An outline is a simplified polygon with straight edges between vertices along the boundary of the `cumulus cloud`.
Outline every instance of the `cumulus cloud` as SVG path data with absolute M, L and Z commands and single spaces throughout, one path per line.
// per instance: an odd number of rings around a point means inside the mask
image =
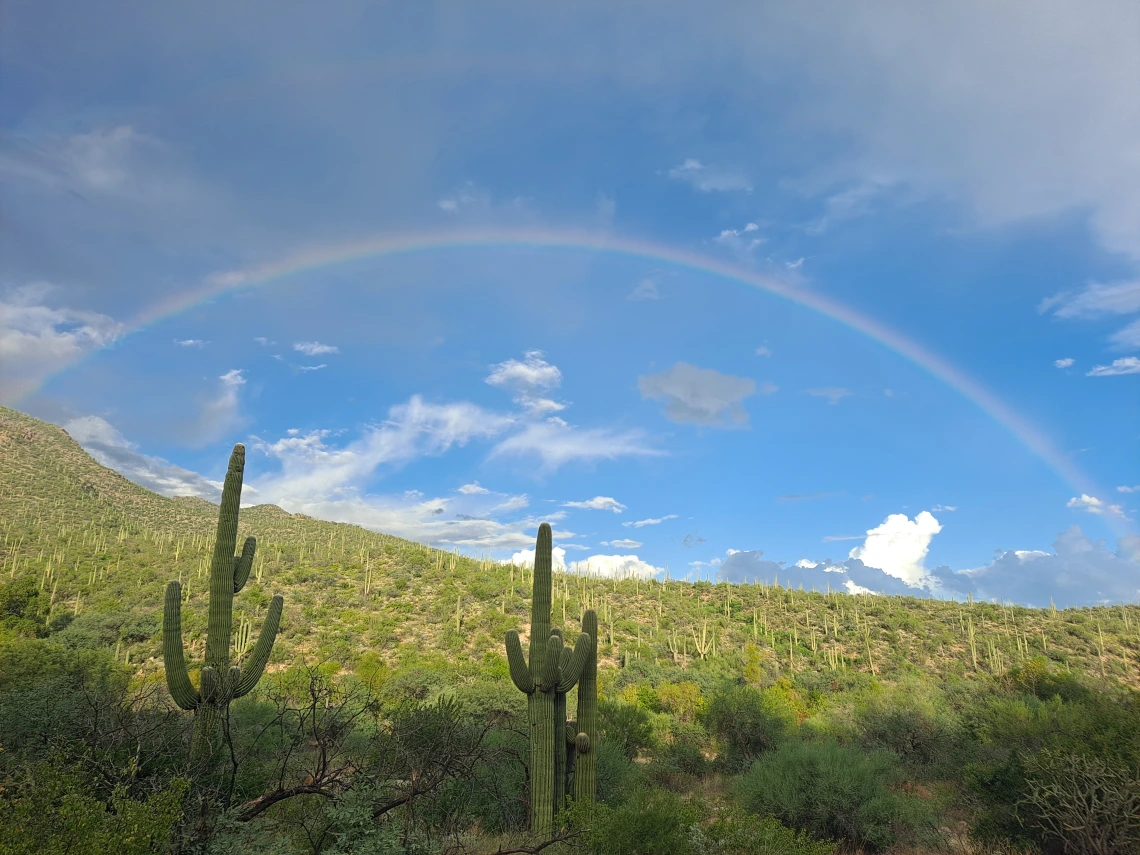
M 741 228 L 735 229 L 723 229 L 713 240 L 717 244 L 735 251 L 747 254 L 766 242 L 765 238 L 759 235 L 759 227 L 756 223 L 750 222 Z
M 0 401 L 13 402 L 37 388 L 47 377 L 95 350 L 108 346 L 125 331 L 125 327 L 111 317 L 96 312 L 49 306 L 47 302 L 55 288 L 45 283 L 38 283 L 11 290 L 0 302 Z
M 1123 516 L 1122 506 L 1109 504 L 1098 498 L 1083 493 L 1081 496 L 1072 498 L 1067 502 L 1066 507 L 1072 509 L 1083 510 L 1094 515 L 1106 515 Z
M 686 159 L 680 164 L 670 169 L 668 173 L 670 178 L 687 183 L 702 192 L 721 192 L 742 191 L 751 192 L 751 183 L 747 176 L 741 171 L 706 165 L 697 159 Z
M 712 369 L 703 369 L 683 362 L 679 362 L 671 368 L 656 374 L 638 376 L 638 383 L 642 398 L 665 401 L 664 415 L 674 422 L 720 427 L 742 427 L 747 425 L 749 417 L 742 405 L 743 400 L 756 393 L 756 383 L 751 379 L 725 374 Z
M 477 481 L 471 482 L 473 483 L 463 485 L 458 488 L 458 492 L 466 495 L 479 494 L 486 494 L 490 492 L 487 488 L 481 486 Z
M 162 495 L 169 496 L 196 496 L 216 503 L 220 501 L 222 482 L 209 480 L 198 474 L 170 463 L 163 459 L 143 454 L 114 427 L 103 418 L 96 416 L 85 416 L 68 421 L 63 426 L 68 434 L 99 463 L 118 472 L 130 480 Z M 251 494 L 257 491 L 247 488 Z
M 293 349 L 298 352 L 310 357 L 325 354 L 339 354 L 339 348 L 335 346 L 324 344 L 314 341 L 301 341 L 294 344 Z
M 868 531 L 865 543 L 849 552 L 849 558 L 861 560 L 864 565 L 881 570 L 913 586 L 921 584 L 926 574 L 923 563 L 934 535 L 941 531 L 942 527 L 931 513 L 924 511 L 911 520 L 904 514 L 892 514 L 879 526 Z
M 1136 357 L 1125 357 L 1113 361 L 1111 365 L 1106 366 L 1102 365 L 1097 365 L 1087 373 L 1087 376 L 1109 376 L 1135 374 L 1140 373 L 1140 358 Z
M 563 507 L 567 507 L 579 509 L 604 510 L 609 510 L 615 513 L 620 513 L 626 509 L 626 506 L 609 497 L 597 496 L 592 499 L 584 501 L 563 503 Z
M 637 521 L 624 522 L 622 526 L 629 527 L 640 528 L 645 526 L 658 525 L 665 521 L 678 518 L 677 514 L 669 514 L 659 518 L 650 518 Z
M 1074 358 L 1064 358 L 1062 359 L 1058 359 L 1053 362 L 1054 366 L 1060 369 L 1070 368 L 1074 363 Z
M 510 563 L 518 566 L 533 567 L 535 560 L 536 550 L 532 548 L 530 549 L 523 549 L 516 552 L 511 556 Z M 557 546 L 552 547 L 552 561 L 553 569 L 557 571 L 565 571 L 567 565 L 565 561 L 566 551 L 563 547 Z
M 562 375 L 559 369 L 545 360 L 542 351 L 533 350 L 526 353 L 523 360 L 510 359 L 494 366 L 485 381 L 489 385 L 505 389 L 513 393 L 515 402 L 524 407 L 532 417 L 539 418 L 566 409 L 564 404 L 543 395 L 561 386 Z
M 1057 606 L 1084 606 L 1132 601 L 1140 598 L 1140 537 L 1131 536 L 1119 538 L 1116 552 L 1109 551 L 1104 542 L 1092 542 L 1078 526 L 1074 525 L 1057 537 L 1052 553 L 1036 550 L 1006 551 L 987 565 L 952 575 L 948 570 L 938 575 L 939 582 L 947 582 L 947 589 L 959 593 L 969 589 L 976 598 L 1008 600 L 1039 608 L 1048 606 L 1051 598 Z
M 841 399 L 852 395 L 852 392 L 848 389 L 840 387 L 819 387 L 805 390 L 806 394 L 816 397 L 820 397 L 827 398 L 829 404 L 836 405 Z

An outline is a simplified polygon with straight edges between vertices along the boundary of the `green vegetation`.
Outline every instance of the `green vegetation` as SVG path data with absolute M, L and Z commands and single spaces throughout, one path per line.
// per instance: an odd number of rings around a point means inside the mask
M 767 579 L 740 585 L 602 578 L 549 566 L 550 530 L 540 531 L 535 569 L 511 567 L 265 506 L 241 509 L 228 485 L 222 509 L 201 500 L 159 498 L 95 463 L 58 428 L 0 409 L 0 852 L 486 853 L 511 852 L 729 855 L 863 851 L 918 853 L 1140 853 L 1140 608 L 1131 605 L 1065 610 L 788 590 Z M 202 709 L 206 666 L 222 686 L 237 662 L 245 695 L 217 693 L 216 757 L 191 759 L 196 723 L 179 708 Z M 559 614 L 563 628 L 584 617 L 573 653 L 551 622 Z M 256 531 L 261 542 L 234 559 L 238 539 Z M 205 665 L 196 676 L 180 655 Z

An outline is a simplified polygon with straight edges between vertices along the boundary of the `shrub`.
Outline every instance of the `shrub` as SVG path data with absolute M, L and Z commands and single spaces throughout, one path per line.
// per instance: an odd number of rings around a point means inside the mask
M 1108 761 L 1068 754 L 1044 751 L 1025 760 L 1028 792 L 1017 804 L 1019 819 L 1037 826 L 1045 837 L 1061 842 L 1066 853 L 1078 855 L 1121 855 L 1140 852 L 1140 772 Z
M 815 841 L 808 834 L 789 829 L 772 816 L 758 817 L 736 810 L 721 812 L 709 826 L 693 835 L 700 855 L 832 855 L 836 850 L 836 843 L 832 841 Z
M 691 829 L 700 819 L 699 811 L 694 805 L 667 791 L 644 788 L 635 792 L 619 807 L 597 806 L 586 836 L 586 846 L 599 855 L 698 855 L 692 841 Z
M 706 725 L 710 733 L 720 743 L 724 764 L 731 769 L 743 768 L 763 752 L 774 748 L 777 741 L 788 732 L 790 724 L 786 715 L 773 707 L 764 694 L 747 686 L 735 686 L 713 695 L 705 715 Z
M 857 712 L 856 727 L 860 742 L 868 749 L 891 751 L 908 768 L 925 771 L 944 768 L 952 759 L 960 742 L 959 724 L 942 699 L 931 693 L 929 687 L 907 683 L 891 690 L 873 695 Z
M 933 824 L 925 806 L 914 798 L 892 790 L 888 785 L 899 781 L 895 759 L 885 752 L 877 752 L 867 756 L 830 740 L 811 742 L 788 740 L 756 761 L 735 785 L 735 794 L 745 808 L 757 814 L 771 814 L 787 825 L 810 832 L 817 838 L 842 838 L 863 846 L 880 849 L 890 845 L 900 836 L 931 831 Z
M 618 745 L 602 740 L 598 746 L 597 769 L 597 799 L 603 803 L 614 805 L 622 803 L 639 784 L 642 776 L 639 767 L 632 762 Z
M 620 748 L 628 758 L 633 759 L 640 751 L 650 747 L 652 740 L 652 726 L 649 714 L 642 708 L 619 701 L 598 700 L 598 726 L 600 738 Z

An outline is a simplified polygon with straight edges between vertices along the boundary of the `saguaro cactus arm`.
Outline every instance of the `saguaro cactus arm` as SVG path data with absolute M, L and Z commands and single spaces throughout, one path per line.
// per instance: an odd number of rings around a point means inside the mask
M 163 656 L 166 678 L 172 697 L 177 705 L 184 710 L 194 710 L 201 702 L 201 697 L 190 681 L 184 655 L 180 613 L 181 599 L 181 584 L 172 580 L 167 587 L 165 596 L 163 628 Z
M 560 669 L 559 680 L 556 690 L 563 693 L 568 692 L 577 684 L 583 671 L 591 656 L 594 639 L 587 633 L 580 633 L 572 651 L 568 649 L 563 650 L 562 663 Z
M 515 686 L 522 692 L 529 695 L 535 690 L 535 684 L 525 660 L 519 635 L 516 630 L 511 630 L 506 633 L 505 642 L 510 675 Z
M 539 689 L 543 691 L 550 691 L 555 688 L 558 682 L 559 668 L 563 647 L 563 641 L 561 635 L 552 634 L 548 639 L 543 673 L 540 678 Z
M 256 538 L 251 536 L 245 539 L 241 555 L 234 557 L 234 594 L 239 593 L 244 587 L 249 577 L 256 551 Z
M 265 621 L 255 646 L 246 660 L 244 669 L 234 684 L 233 697 L 238 699 L 249 693 L 261 677 L 268 662 L 279 628 L 283 605 L 283 598 L 279 595 L 272 599 Z

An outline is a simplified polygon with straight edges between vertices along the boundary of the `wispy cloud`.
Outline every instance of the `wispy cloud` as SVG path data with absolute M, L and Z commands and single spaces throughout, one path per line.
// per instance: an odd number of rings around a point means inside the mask
M 1053 364 L 1056 368 L 1063 369 L 1071 367 L 1074 363 L 1074 358 L 1063 358 L 1055 360 Z
M 335 346 L 324 344 L 314 341 L 302 341 L 294 344 L 293 349 L 298 352 L 310 357 L 325 354 L 335 354 L 339 353 L 339 348 Z
M 740 191 L 751 192 L 752 186 L 747 176 L 742 171 L 706 165 L 698 159 L 685 159 L 681 164 L 670 169 L 668 173 L 670 178 L 687 183 L 702 192 L 723 192 Z
M 607 510 L 617 513 L 621 513 L 627 507 L 610 497 L 598 496 L 589 500 L 574 502 L 567 502 L 563 503 L 563 507 L 579 509 L 600 510 Z
M 827 398 L 830 405 L 837 405 L 841 399 L 852 395 L 851 390 L 841 387 L 819 387 L 805 390 L 805 393 L 812 396 Z
M 818 492 L 806 494 L 784 494 L 777 497 L 777 501 L 781 502 L 813 500 L 817 499 L 835 497 L 833 496 L 843 495 L 839 492 Z
M 56 288 L 46 283 L 37 283 L 12 290 L 0 302 L 0 401 L 14 401 L 36 388 L 47 377 L 86 354 L 107 346 L 116 340 L 125 330 L 125 326 L 108 316 L 95 312 L 47 305 Z
M 507 456 L 538 457 L 545 471 L 553 471 L 572 461 L 590 462 L 628 457 L 662 456 L 666 453 L 647 445 L 644 432 L 638 429 L 618 430 L 607 428 L 579 428 L 557 418 L 528 423 L 517 433 L 502 440 L 491 452 L 491 458 Z
M 642 547 L 644 543 L 629 539 L 617 539 L 619 540 L 607 541 L 602 542 L 601 545 L 620 549 L 634 549 Z
M 1109 366 L 1101 365 L 1094 366 L 1085 376 L 1109 376 L 1135 374 L 1140 373 L 1140 358 L 1136 357 L 1126 357 L 1114 360 Z
M 673 514 L 669 514 L 659 518 L 649 518 L 637 521 L 623 522 L 623 526 L 628 527 L 641 528 L 647 526 L 658 525 L 668 520 L 677 519 L 679 515 Z
M 308 366 L 309 365 L 297 366 L 297 370 L 304 372 L 308 372 L 321 370 L 327 368 L 327 364 L 323 364 Z
M 460 486 L 457 490 L 459 492 L 466 495 L 483 494 L 488 494 L 490 491 L 486 488 L 480 485 L 477 480 L 474 482 Z
M 628 300 L 636 301 L 657 300 L 662 298 L 657 283 L 652 279 L 646 278 L 641 280 L 627 297 Z
M 185 348 L 202 348 L 207 343 L 202 340 L 196 339 L 187 339 L 185 340 L 175 340 L 174 342 L 177 346 Z

